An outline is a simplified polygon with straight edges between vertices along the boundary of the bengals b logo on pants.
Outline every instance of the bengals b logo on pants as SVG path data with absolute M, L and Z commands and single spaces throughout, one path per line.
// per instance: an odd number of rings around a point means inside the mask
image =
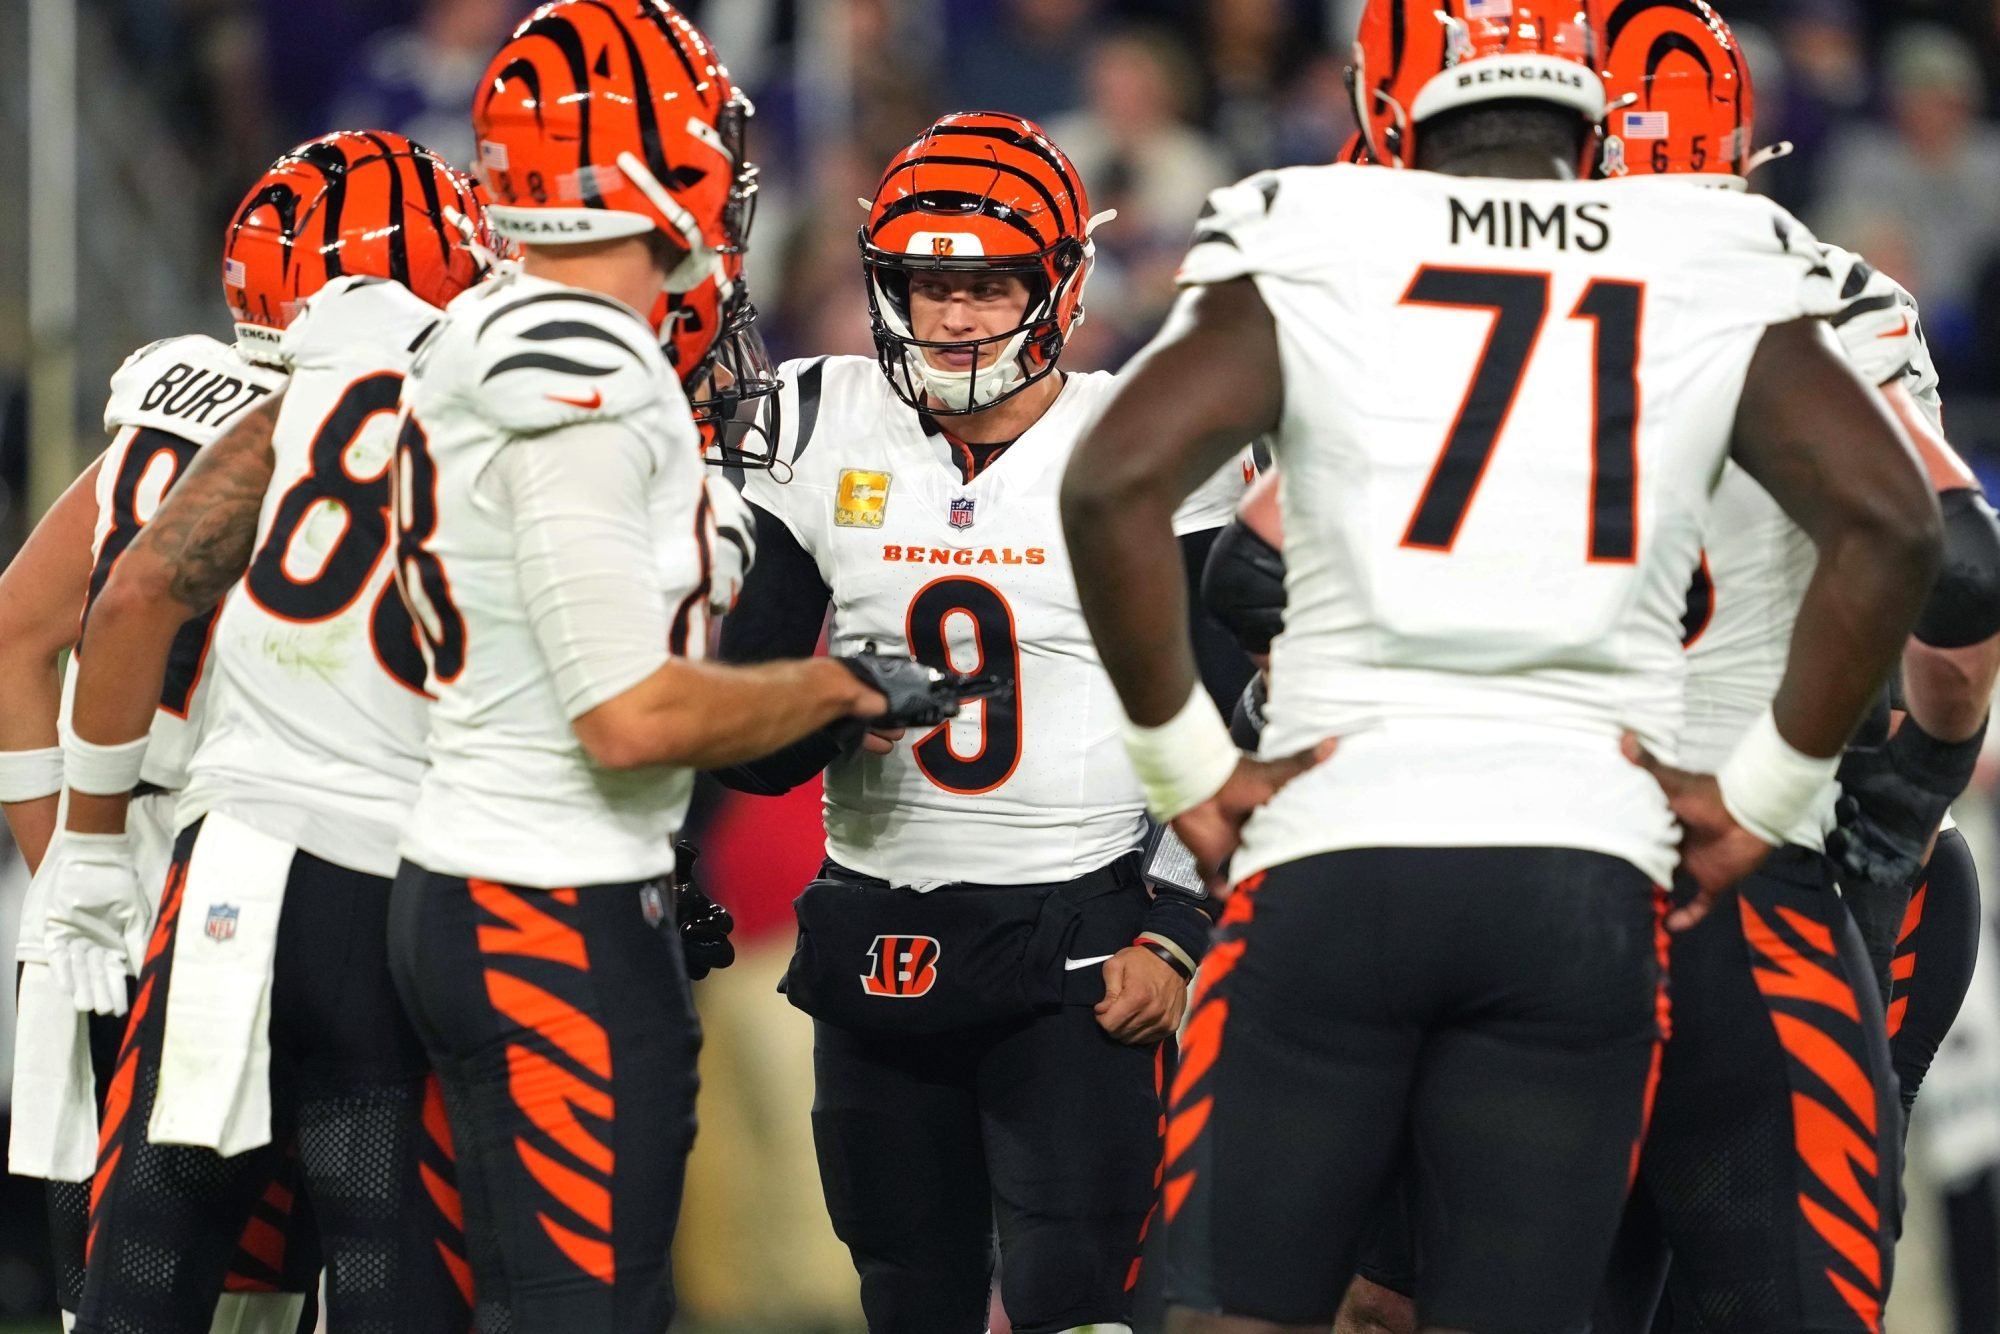
M 864 991 L 870 995 L 890 997 L 919 997 L 930 991 L 937 980 L 937 963 L 941 950 L 940 941 L 928 936 L 877 935 L 869 949 L 870 971 L 861 975 Z

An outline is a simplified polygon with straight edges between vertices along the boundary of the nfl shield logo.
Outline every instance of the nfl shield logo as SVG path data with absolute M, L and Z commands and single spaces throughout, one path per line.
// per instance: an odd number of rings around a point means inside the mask
M 205 923 L 205 933 L 209 938 L 218 942 L 228 942 L 236 933 L 239 911 L 238 906 L 218 903 L 210 906 Z
M 954 529 L 962 530 L 971 527 L 974 521 L 975 500 L 971 498 L 954 498 L 949 503 L 949 525 Z

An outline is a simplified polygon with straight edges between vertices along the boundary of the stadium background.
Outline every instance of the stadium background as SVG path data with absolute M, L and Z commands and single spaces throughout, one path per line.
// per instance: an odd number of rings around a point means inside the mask
M 298 140 L 337 127 L 395 128 L 467 164 L 471 87 L 525 0 L 5 0 L 0 14 L 0 432 L 0 555 L 7 554 L 103 439 L 97 424 L 106 378 L 131 348 L 190 330 L 227 336 L 216 245 L 226 211 L 269 158 Z M 852 237 L 881 165 L 936 113 L 959 108 L 1002 108 L 1039 119 L 1078 161 L 1096 208 L 1115 207 L 1070 365 L 1117 366 L 1158 323 L 1194 215 L 1206 190 L 1263 166 L 1327 160 L 1351 128 L 1340 75 L 1359 0 L 698 0 L 690 6 L 759 103 L 751 146 L 765 173 L 750 269 L 775 354 L 871 351 Z M 1791 139 L 1799 149 L 1757 180 L 1829 239 L 1857 248 L 1916 292 L 1944 380 L 1951 436 L 1991 481 L 2000 473 L 2000 11 L 1993 0 L 1749 0 L 1724 5 L 1757 76 L 1760 142 Z M 817 863 L 816 789 L 769 801 L 704 794 L 698 809 L 709 889 L 737 912 L 743 962 L 696 987 L 707 1029 L 703 1123 L 681 1235 L 687 1328 L 734 1332 L 856 1329 L 853 1272 L 825 1225 L 810 1149 L 810 1028 L 772 989 L 789 951 L 788 900 Z M 1912 1210 L 1890 1322 L 1897 1334 L 1993 1334 L 2000 1329 L 2000 1245 L 1991 1224 L 2000 1159 L 2000 969 L 1984 963 L 1959 1028 L 1926 1089 L 1913 1139 Z M 51 1329 L 39 1187 L 10 1179 L 0 1186 L 0 1329 Z M 0 944 L 10 944 L 22 877 L 18 855 L 0 850 Z M 1980 853 L 1991 850 L 1992 771 L 1960 811 Z

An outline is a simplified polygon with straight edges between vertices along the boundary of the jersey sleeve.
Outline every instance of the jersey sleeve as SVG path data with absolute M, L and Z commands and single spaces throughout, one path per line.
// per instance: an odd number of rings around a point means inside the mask
M 1175 278 L 1178 286 L 1189 287 L 1221 283 L 1259 274 L 1267 258 L 1271 213 L 1283 186 L 1279 172 L 1263 172 L 1212 192 L 1199 213 L 1191 246 Z
M 132 354 L 111 377 L 104 421 L 107 432 L 128 428 L 161 431 L 201 448 L 219 438 L 248 408 L 283 386 L 286 377 L 280 372 L 245 361 L 233 348 L 205 335 L 190 335 L 158 341 Z
M 1768 326 L 1803 318 L 1835 318 L 1842 308 L 1839 284 L 1820 244 L 1808 228 L 1775 202 L 1756 195 L 1714 194 L 1705 196 L 1735 210 L 1732 227 L 1726 232 L 1732 243 L 1721 256 L 1716 274 L 1719 288 L 1730 293 L 1730 308 Z
M 827 357 L 783 362 L 777 373 L 784 386 L 780 392 L 780 428 L 774 455 L 778 465 L 771 469 L 745 470 L 742 496 L 782 526 L 801 550 L 812 552 L 814 527 L 806 513 L 807 496 L 816 489 L 802 483 L 803 455 L 818 427 Z
M 1924 336 L 1916 300 L 1906 289 L 1857 254 L 1825 244 L 1821 248 L 1843 304 L 1829 319 L 1857 372 L 1876 386 L 1900 381 L 1936 428 L 1942 429 L 1937 374 Z
M 561 291 L 523 297 L 482 315 L 474 340 L 465 390 L 474 412 L 508 436 L 533 436 L 579 423 L 629 420 L 656 410 L 687 417 L 684 397 L 647 325 L 621 303 L 585 292 Z

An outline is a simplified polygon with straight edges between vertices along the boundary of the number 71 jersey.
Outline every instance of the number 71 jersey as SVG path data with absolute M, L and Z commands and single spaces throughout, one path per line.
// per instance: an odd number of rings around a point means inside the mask
M 275 466 L 260 514 L 255 550 L 243 582 L 233 590 L 216 624 L 214 658 L 220 681 L 178 812 L 180 823 L 219 808 L 322 859 L 371 875 L 394 875 L 397 841 L 422 776 L 426 714 L 424 666 L 412 619 L 395 586 L 390 484 L 403 381 L 415 351 L 442 314 L 395 282 L 350 276 L 317 292 L 283 335 L 279 354 L 292 374 L 271 440 Z
M 885 653 L 907 652 L 933 666 L 998 673 L 1015 685 L 1012 698 L 970 704 L 958 718 L 927 733 L 909 732 L 887 757 L 853 753 L 836 761 L 825 774 L 825 809 L 829 857 L 852 870 L 921 889 L 952 881 L 1025 885 L 1066 881 L 1100 867 L 1137 845 L 1143 800 L 1119 738 L 1122 712 L 1083 619 L 1058 514 L 1057 489 L 1079 435 L 1111 395 L 1109 374 L 1070 374 L 1044 417 L 967 482 L 942 436 L 927 434 L 920 416 L 893 395 L 873 358 L 835 357 L 786 364 L 781 459 L 790 466 L 790 480 L 750 472 L 745 497 L 781 520 L 816 564 L 833 600 L 832 642 L 836 651 L 854 651 L 870 639 Z
M 1273 445 L 1281 473 L 1288 579 L 1286 630 L 1274 644 L 1268 754 L 1288 754 L 1337 735 L 1343 747 L 1253 819 L 1237 873 L 1343 847 L 1486 845 L 1573 847 L 1624 857 L 1665 884 L 1674 863 L 1671 820 L 1657 785 L 1618 754 L 1618 735 L 1630 728 L 1661 755 L 1673 755 L 1683 722 L 1680 617 L 1749 364 L 1768 326 L 1836 310 L 1838 297 L 1811 234 L 1770 201 L 1664 178 L 1596 182 L 1500 180 L 1338 165 L 1268 173 L 1214 194 L 1180 278 L 1185 285 L 1252 279 L 1274 319 L 1285 384 L 1284 415 Z

